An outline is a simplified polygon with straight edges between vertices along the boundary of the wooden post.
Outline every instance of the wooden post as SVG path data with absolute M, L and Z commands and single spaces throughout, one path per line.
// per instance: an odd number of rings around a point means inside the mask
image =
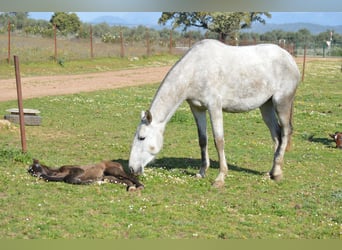
M 57 35 L 56 28 L 56 24 L 53 25 L 54 29 L 54 58 L 56 62 L 57 60 Z
M 14 56 L 15 72 L 16 79 L 17 93 L 18 102 L 19 116 L 20 128 L 21 138 L 22 152 L 25 153 L 27 152 L 26 139 L 25 129 L 24 116 L 23 108 L 22 95 L 21 82 L 19 64 L 19 58 L 16 56 Z
M 302 77 L 302 82 L 303 82 L 305 77 L 305 73 L 306 59 L 307 46 L 305 44 L 304 49 L 304 55 L 303 62 Z
M 120 31 L 120 45 L 121 43 L 120 50 L 120 56 L 122 59 L 125 55 L 124 50 L 124 44 L 123 33 L 124 32 Z
M 147 56 L 150 56 L 150 39 L 149 34 L 149 30 L 147 27 L 146 32 L 146 40 L 147 52 Z
M 172 29 L 170 32 L 170 40 L 169 49 L 169 53 L 172 54 Z
M 94 57 L 93 52 L 93 37 L 92 26 L 90 26 L 90 55 L 92 59 Z
M 192 34 L 190 30 L 189 34 L 188 45 L 189 49 L 191 46 L 191 44 Z
M 8 64 L 9 64 L 11 60 L 10 61 L 11 51 L 11 25 L 9 20 L 8 22 L 8 56 L 7 60 Z

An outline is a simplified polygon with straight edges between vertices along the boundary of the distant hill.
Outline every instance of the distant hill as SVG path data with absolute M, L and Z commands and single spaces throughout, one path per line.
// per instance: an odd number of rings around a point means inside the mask
M 332 30 L 336 33 L 342 34 L 342 25 L 334 26 L 330 26 L 322 25 L 307 23 L 294 23 L 278 24 L 266 23 L 265 25 L 258 23 L 252 24 L 252 28 L 243 30 L 243 32 L 253 32 L 261 34 L 274 30 L 282 30 L 286 32 L 295 32 L 301 29 L 306 29 L 310 31 L 313 35 L 316 35 L 322 32 L 324 32 L 328 30 Z
M 123 19 L 123 18 L 112 16 L 103 16 L 96 18 L 90 22 L 93 24 L 106 23 L 109 25 L 121 25 L 126 24 L 126 20 Z
M 114 16 L 102 16 L 98 17 L 90 22 L 91 23 L 93 24 L 106 23 L 109 25 L 118 25 L 132 27 L 140 25 L 143 25 L 151 28 L 160 29 L 163 27 L 159 25 L 158 26 L 157 21 L 158 19 L 145 12 L 141 12 L 134 15 L 132 15 L 128 14 L 124 16 L 120 17 Z

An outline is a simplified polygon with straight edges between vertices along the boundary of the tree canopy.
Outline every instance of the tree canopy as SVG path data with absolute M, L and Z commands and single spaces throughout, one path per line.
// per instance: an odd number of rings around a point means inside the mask
M 76 33 L 80 30 L 81 24 L 81 22 L 79 18 L 76 13 L 59 12 L 55 12 L 51 18 L 50 21 L 53 25 L 56 25 L 56 28 L 61 32 L 66 34 L 69 33 Z
M 171 22 L 173 28 L 177 28 L 183 26 L 183 31 L 187 30 L 190 26 L 206 29 L 209 31 L 217 33 L 221 35 L 221 39 L 224 40 L 228 37 L 231 39 L 236 39 L 238 36 L 241 29 L 252 27 L 251 26 L 253 22 L 259 22 L 265 24 L 266 22 L 264 16 L 270 19 L 271 14 L 267 12 L 163 12 L 157 23 L 164 25 L 169 22 Z

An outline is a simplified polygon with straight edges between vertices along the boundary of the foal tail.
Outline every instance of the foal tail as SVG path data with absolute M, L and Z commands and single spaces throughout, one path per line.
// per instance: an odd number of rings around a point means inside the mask
M 292 101 L 290 115 L 289 119 L 290 133 L 288 137 L 288 142 L 286 147 L 286 151 L 290 151 L 292 148 L 292 140 L 293 128 L 293 124 L 292 126 L 293 122 L 294 104 Z

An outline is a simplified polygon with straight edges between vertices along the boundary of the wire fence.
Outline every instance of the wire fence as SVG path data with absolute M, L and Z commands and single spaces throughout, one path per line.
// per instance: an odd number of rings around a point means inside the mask
M 144 38 L 137 40 L 135 37 L 125 36 L 121 33 L 116 40 L 105 42 L 101 38 L 90 35 L 90 38 L 63 37 L 56 34 L 51 38 L 47 38 L 15 32 L 11 32 L 0 34 L 0 63 L 11 63 L 11 55 L 19 55 L 22 63 L 31 62 L 41 62 L 55 60 L 80 60 L 93 58 L 116 57 L 136 58 L 169 53 L 169 54 L 182 55 L 196 42 L 206 37 L 193 37 L 189 35 L 186 37 L 173 37 L 171 29 L 168 37 L 160 38 L 149 36 L 148 28 Z M 289 43 L 284 40 L 274 41 L 265 41 L 244 40 L 240 41 L 229 41 L 228 44 L 236 46 L 236 45 L 243 46 L 264 43 L 270 43 L 277 44 L 285 49 L 294 56 L 302 56 L 306 48 L 306 55 L 312 57 L 342 57 L 342 44 L 310 43 L 297 42 L 293 43 Z

